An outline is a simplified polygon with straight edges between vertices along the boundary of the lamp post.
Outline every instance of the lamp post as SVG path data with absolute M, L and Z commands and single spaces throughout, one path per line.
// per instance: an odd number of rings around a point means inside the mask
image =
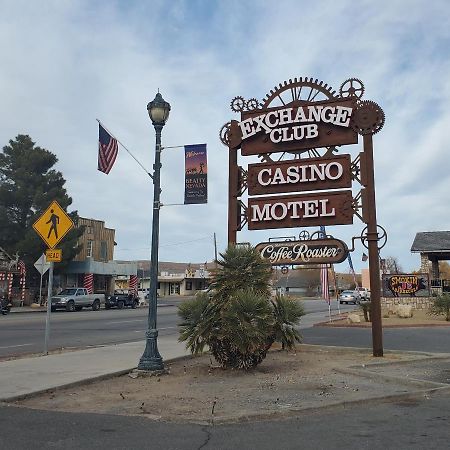
M 152 371 L 163 370 L 164 366 L 162 358 L 157 347 L 157 340 L 158 332 L 156 328 L 157 302 L 158 268 L 159 228 L 160 196 L 161 192 L 160 183 L 161 155 L 161 132 L 168 118 L 170 110 L 170 104 L 163 99 L 162 95 L 158 91 L 154 100 L 147 104 L 148 113 L 156 132 L 155 161 L 153 168 L 153 180 L 154 188 L 153 209 L 152 232 L 151 257 L 149 300 L 148 325 L 148 329 L 146 333 L 146 347 L 138 365 L 138 370 Z

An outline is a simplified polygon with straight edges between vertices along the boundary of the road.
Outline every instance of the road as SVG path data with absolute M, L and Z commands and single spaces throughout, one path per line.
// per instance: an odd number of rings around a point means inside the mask
M 94 311 L 88 310 L 70 313 L 63 311 L 52 312 L 49 350 L 80 348 L 85 347 L 144 340 L 147 327 L 147 321 L 148 309 L 144 308 L 139 309 L 107 310 Z M 43 346 L 46 314 L 40 312 L 12 313 L 7 316 L 0 316 L 0 358 L 43 352 Z M 179 320 L 177 314 L 177 305 L 184 300 L 172 298 L 168 300 L 163 300 L 158 308 L 158 315 L 157 324 L 160 336 L 178 333 L 177 324 Z M 302 328 L 310 327 L 316 322 L 327 320 L 328 314 L 328 306 L 324 301 L 316 300 L 304 301 L 305 310 L 308 314 L 302 318 Z M 343 310 L 353 308 L 342 304 Z
M 97 414 L 44 411 L 0 405 L 0 422 L 2 426 L 0 437 L 0 448 L 11 450 L 34 449 L 77 449 L 81 448 L 98 449 L 207 449 L 222 450 L 239 448 L 260 450 L 314 448 L 333 450 L 343 449 L 350 450 L 448 449 L 450 410 L 450 398 L 448 392 L 433 395 L 387 402 L 376 402 L 319 410 L 283 420 L 270 420 L 211 426 L 181 423 L 166 423 L 139 417 Z

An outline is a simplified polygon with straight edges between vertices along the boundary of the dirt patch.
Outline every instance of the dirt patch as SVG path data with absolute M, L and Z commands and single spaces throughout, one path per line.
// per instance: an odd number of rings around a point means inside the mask
M 144 416 L 154 420 L 205 423 L 247 420 L 265 417 L 278 417 L 314 408 L 393 395 L 403 394 L 417 390 L 417 385 L 411 386 L 401 378 L 388 383 L 362 375 L 346 372 L 345 368 L 359 366 L 363 369 L 372 363 L 380 363 L 380 358 L 373 358 L 369 351 L 324 348 L 300 345 L 296 352 L 270 351 L 261 365 L 249 372 L 220 369 L 209 355 L 175 361 L 166 365 L 170 372 L 166 375 L 134 378 L 126 375 L 78 387 L 60 390 L 20 401 L 16 405 L 49 410 L 102 413 Z M 382 360 L 383 364 L 424 358 L 409 354 L 389 353 Z
M 434 316 L 427 313 L 427 311 L 421 310 L 413 310 L 413 318 L 400 318 L 394 315 L 387 315 L 387 311 L 382 311 L 382 324 L 383 328 L 413 327 L 446 326 L 450 326 L 450 322 L 444 320 L 443 316 Z M 365 322 L 363 314 L 358 308 L 348 313 L 357 313 L 360 316 L 361 322 L 349 324 L 346 319 L 348 312 L 347 314 L 342 314 L 340 318 L 336 317 L 332 322 L 324 322 L 315 325 L 318 326 L 350 327 L 366 327 L 370 328 L 372 326 L 371 322 Z

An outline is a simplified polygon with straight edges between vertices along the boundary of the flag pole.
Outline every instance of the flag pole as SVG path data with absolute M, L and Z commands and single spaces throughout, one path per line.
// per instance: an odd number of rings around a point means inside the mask
M 96 119 L 99 124 L 121 145 L 130 155 L 146 173 L 153 180 L 153 176 L 141 163 L 121 141 L 114 136 L 102 122 L 98 119 Z

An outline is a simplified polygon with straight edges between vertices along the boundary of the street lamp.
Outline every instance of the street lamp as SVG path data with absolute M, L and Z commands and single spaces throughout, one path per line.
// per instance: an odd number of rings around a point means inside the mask
M 161 153 L 161 132 L 168 118 L 170 110 L 170 104 L 163 99 L 162 95 L 158 91 L 154 100 L 147 104 L 148 113 L 156 132 L 155 161 L 153 168 L 153 178 L 154 190 L 153 209 L 152 232 L 151 255 L 150 281 L 149 296 L 148 329 L 146 333 L 146 347 L 138 365 L 138 370 L 152 371 L 163 370 L 164 366 L 162 358 L 157 347 L 157 340 L 158 332 L 156 328 L 157 302 L 158 266 L 159 228 L 160 196 L 161 192 L 160 185 Z

